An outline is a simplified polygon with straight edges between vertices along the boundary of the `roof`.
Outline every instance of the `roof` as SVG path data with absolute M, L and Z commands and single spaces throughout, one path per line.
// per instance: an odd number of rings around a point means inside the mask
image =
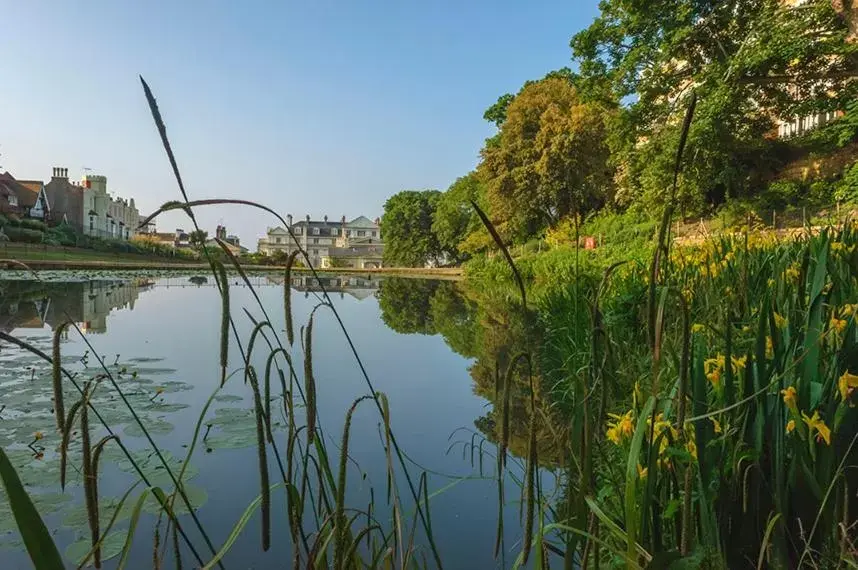
M 346 224 L 349 227 L 378 227 L 376 223 L 366 217 L 361 215 Z
M 328 221 L 316 221 L 312 220 L 308 222 L 306 220 L 302 220 L 297 222 L 293 223 L 293 227 L 305 227 L 332 228 L 340 228 L 344 225 L 340 222 Z
M 332 247 L 328 249 L 328 257 L 335 258 L 350 258 L 365 257 L 380 258 L 382 255 L 383 247 L 379 246 L 369 246 L 371 247 L 349 248 L 344 248 Z
M 16 180 L 8 171 L 0 175 L 0 186 L 4 187 L 5 191 L 0 190 L 0 192 L 4 197 L 13 194 L 17 197 L 18 203 L 18 207 L 23 208 L 29 208 L 35 206 L 38 198 L 39 190 L 33 190 L 29 187 Z M 29 183 L 34 181 L 25 181 Z

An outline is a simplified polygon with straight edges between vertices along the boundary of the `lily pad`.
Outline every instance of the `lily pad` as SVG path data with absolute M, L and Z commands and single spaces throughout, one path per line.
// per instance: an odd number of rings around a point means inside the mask
M 102 561 L 111 559 L 121 553 L 125 541 L 126 535 L 126 531 L 113 531 L 102 541 L 101 550 L 101 559 Z M 66 559 L 74 562 L 78 566 L 90 552 L 92 548 L 91 540 L 87 539 L 81 539 L 71 544 L 66 550 L 65 555 Z
M 167 434 L 173 431 L 174 425 L 167 421 L 160 418 L 156 418 L 147 420 L 141 418 L 147 430 L 150 434 Z M 139 424 L 135 423 L 129 423 L 124 429 L 124 434 L 133 437 L 144 437 L 144 433 Z
M 184 489 L 185 493 L 194 511 L 198 509 L 207 502 L 208 498 L 207 492 L 203 488 L 185 484 Z M 150 494 L 144 502 L 143 508 L 147 513 L 156 514 L 161 511 L 161 506 L 157 499 L 154 495 Z M 174 512 L 178 515 L 188 514 L 190 512 L 182 498 L 177 495 L 173 508 Z M 168 497 L 172 492 L 172 488 L 169 492 L 165 491 Z
M 230 403 L 242 401 L 245 399 L 240 396 L 229 394 L 220 394 L 215 396 L 214 400 L 218 402 L 225 403 Z

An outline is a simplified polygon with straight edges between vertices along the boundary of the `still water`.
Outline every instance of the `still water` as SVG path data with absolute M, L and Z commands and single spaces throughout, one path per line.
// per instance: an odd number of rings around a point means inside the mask
M 407 457 L 413 478 L 427 471 L 433 534 L 446 568 L 489 568 L 509 566 L 520 548 L 519 486 L 506 484 L 505 556 L 493 557 L 498 510 L 498 486 L 494 476 L 495 430 L 493 365 L 477 358 L 489 348 L 495 353 L 511 350 L 501 338 L 514 323 L 500 323 L 500 330 L 487 331 L 457 282 L 349 277 L 331 277 L 326 285 L 375 388 L 389 396 L 392 429 Z M 0 329 L 51 354 L 52 330 L 67 319 L 77 324 L 62 334 L 63 364 L 82 381 L 102 374 L 101 357 L 161 448 L 178 464 L 184 457 L 202 408 L 219 383 L 220 296 L 210 275 L 159 276 L 130 273 L 44 273 L 40 282 L 17 272 L 0 273 Z M 58 448 L 60 441 L 52 411 L 50 365 L 28 352 L 0 340 L 0 444 L 11 456 L 68 565 L 90 550 L 79 468 L 79 444 L 71 443 L 69 483 L 64 492 L 59 488 Z M 229 370 L 234 372 L 204 418 L 202 440 L 194 452 L 186 478 L 188 495 L 217 550 L 259 491 L 251 389 L 244 383 L 236 346 L 232 345 Z M 330 454 L 338 454 L 345 413 L 355 399 L 369 390 L 334 316 L 325 308 L 316 311 L 313 332 L 314 368 L 318 393 L 319 420 Z M 351 427 L 348 504 L 364 508 L 371 496 L 389 519 L 386 501 L 386 459 L 378 409 L 366 402 L 356 410 Z M 291 567 L 291 551 L 283 490 L 272 492 L 272 547 L 266 554 L 260 550 L 258 511 L 224 559 L 226 568 Z M 169 491 L 172 487 L 113 389 L 103 381 L 93 397 L 97 407 L 154 481 Z M 99 472 L 101 524 L 103 530 L 136 477 L 115 446 L 107 443 Z M 0 568 L 30 567 L 4 496 L 0 495 Z M 275 331 L 285 330 L 282 277 L 256 276 L 250 278 Z M 248 288 L 232 276 L 231 311 L 245 345 L 256 319 L 265 319 Z M 315 284 L 297 276 L 291 286 L 296 336 L 318 301 Z M 152 568 L 154 514 L 144 514 L 138 527 L 129 568 Z M 126 536 L 130 509 L 143 487 L 132 490 L 105 544 L 106 555 L 119 550 Z M 512 459 L 523 456 L 526 437 L 516 433 L 515 410 L 525 405 L 513 403 Z M 184 525 L 205 562 L 212 557 L 189 521 Z M 400 475 L 400 490 L 406 515 L 413 513 L 413 501 Z M 254 351 L 253 364 L 262 371 L 268 347 Z M 66 410 L 79 396 L 66 385 Z M 93 443 L 106 433 L 101 426 L 93 427 Z M 284 429 L 274 434 L 285 448 Z M 193 562 L 190 552 L 183 548 L 185 564 Z M 271 414 L 281 429 L 285 420 Z M 280 473 L 271 467 L 272 484 Z M 104 564 L 114 568 L 116 557 Z

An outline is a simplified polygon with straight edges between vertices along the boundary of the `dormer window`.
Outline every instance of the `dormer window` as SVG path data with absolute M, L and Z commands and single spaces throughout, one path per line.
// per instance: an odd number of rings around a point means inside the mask
M 315 227 L 314 227 L 312 231 L 313 235 L 319 235 L 320 233 L 320 232 L 319 228 Z
M 8 201 L 11 207 L 12 206 L 16 206 L 18 205 L 18 201 L 17 196 L 10 194 L 8 197 Z

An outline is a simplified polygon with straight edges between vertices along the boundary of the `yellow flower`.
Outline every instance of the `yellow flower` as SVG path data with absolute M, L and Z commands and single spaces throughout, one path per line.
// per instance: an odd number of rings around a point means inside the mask
M 773 313 L 776 328 L 782 329 L 786 327 L 788 322 L 786 318 L 776 312 Z
M 845 245 L 841 242 L 832 242 L 830 245 L 830 249 L 832 253 L 836 253 L 844 250 L 845 249 Z
M 858 375 L 852 374 L 847 370 L 839 379 L 838 384 L 841 400 L 845 402 L 849 397 L 853 389 L 858 388 Z
M 648 468 L 643 468 L 639 463 L 637 466 L 638 475 L 640 479 L 643 479 L 647 477 L 648 472 Z
M 845 319 L 857 313 L 858 311 L 858 304 L 847 304 L 842 307 L 840 311 L 841 317 Z
M 773 343 L 771 336 L 767 336 L 766 339 L 766 357 L 769 358 L 773 358 L 774 356 Z
M 783 396 L 783 400 L 789 409 L 793 410 L 797 409 L 797 391 L 792 385 L 787 388 L 780 391 Z
M 745 355 L 740 357 L 732 357 L 731 359 L 734 373 L 738 373 L 741 369 L 742 370 L 746 367 L 747 359 Z
M 698 323 L 694 323 L 691 328 L 692 333 L 699 333 L 705 330 L 705 326 L 702 324 Z
M 786 433 L 789 434 L 793 432 L 796 426 L 795 420 L 791 419 L 790 419 L 787 424 L 786 429 Z
M 622 442 L 623 438 L 627 437 L 631 437 L 634 431 L 633 419 L 632 416 L 633 412 L 631 410 L 622 416 L 615 414 L 609 414 L 610 417 L 617 421 L 608 423 L 608 428 L 606 432 L 608 439 L 618 445 Z
M 776 283 L 777 282 L 773 279 L 768 279 L 767 281 L 767 285 L 770 289 L 771 288 L 775 287 Z
M 798 281 L 800 274 L 797 264 L 794 264 L 787 268 L 785 272 L 785 276 L 787 280 L 794 281 Z
M 712 358 L 705 360 L 704 364 L 704 368 L 707 379 L 712 383 L 714 388 L 718 389 L 721 385 L 721 373 L 725 365 L 725 356 L 720 354 Z
M 835 318 L 837 317 L 833 315 L 832 316 L 829 323 L 830 328 L 836 330 L 837 333 L 842 333 L 845 329 L 847 324 L 847 320 Z
M 40 431 L 38 431 L 34 433 L 34 440 L 37 441 L 41 440 L 44 436 L 42 432 Z
M 815 411 L 812 417 L 808 417 L 806 413 L 802 412 L 802 419 L 809 429 L 809 434 L 811 438 L 815 429 L 818 432 L 817 441 L 824 441 L 826 445 L 830 445 L 831 437 L 830 430 L 828 427 L 820 417 L 818 411 Z
M 715 418 L 714 417 L 710 417 L 711 422 L 712 421 L 714 429 L 714 433 L 719 434 L 723 431 L 719 421 Z
M 741 331 L 744 333 L 752 332 L 751 331 L 752 329 L 750 325 L 746 325 L 742 327 Z

